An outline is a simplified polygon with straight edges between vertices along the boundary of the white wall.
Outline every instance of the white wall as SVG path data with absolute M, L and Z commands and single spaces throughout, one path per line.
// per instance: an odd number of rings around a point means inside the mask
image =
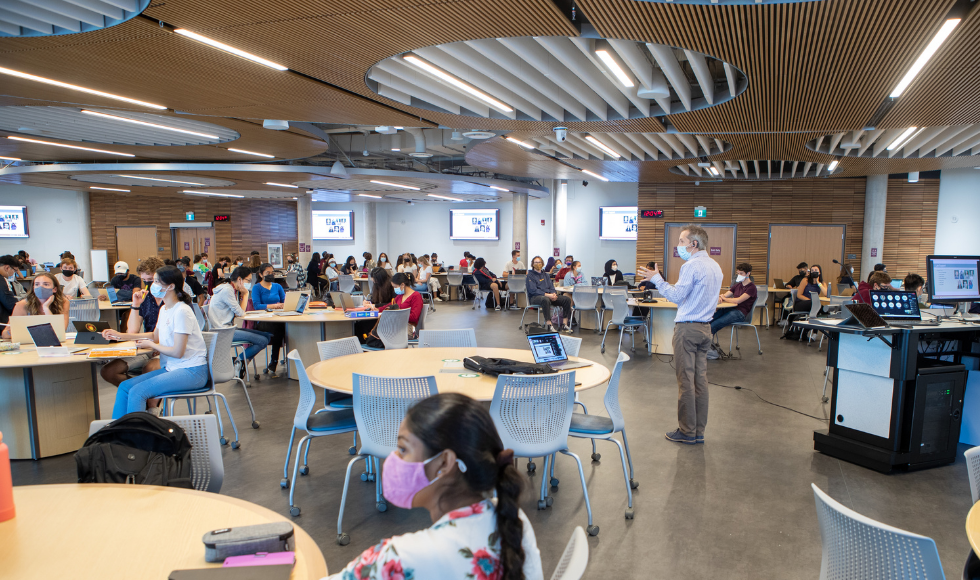
M 379 232 L 386 228 L 388 245 L 382 246 L 392 259 L 398 254 L 408 252 L 420 255 L 436 252 L 444 264 L 459 264 L 465 250 L 486 260 L 491 271 L 498 272 L 509 258 L 513 234 L 513 216 L 512 205 L 510 201 L 502 203 L 453 204 L 449 203 L 417 203 L 411 206 L 404 204 L 387 204 L 387 227 L 379 226 Z M 499 241 L 451 240 L 449 229 L 449 208 L 464 209 L 499 209 Z
M 980 203 L 980 170 L 971 168 L 942 170 L 940 183 L 935 246 L 935 254 L 958 255 L 980 255 Z
M 0 239 L 0 255 L 15 254 L 22 249 L 27 251 L 31 257 L 39 262 L 58 262 L 60 254 L 66 250 L 71 251 L 85 274 L 86 280 L 90 281 L 91 266 L 90 262 L 91 234 L 87 192 L 44 188 L 18 185 L 0 185 L 0 205 L 27 205 L 29 239 Z
M 610 259 L 616 259 L 620 272 L 635 272 L 636 260 L 636 241 L 599 240 L 599 206 L 636 206 L 638 202 L 638 187 L 636 183 L 620 183 L 602 182 L 596 179 L 590 179 L 588 187 L 583 187 L 582 182 L 577 180 L 568 180 L 568 211 L 566 229 L 567 248 L 562 248 L 561 256 L 572 254 L 575 259 L 582 262 L 583 272 L 587 277 L 603 275 L 605 262 Z

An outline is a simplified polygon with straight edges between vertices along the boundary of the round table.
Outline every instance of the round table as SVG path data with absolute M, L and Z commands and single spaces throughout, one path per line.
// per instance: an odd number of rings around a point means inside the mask
M 980 558 L 980 502 L 976 502 L 972 507 L 968 514 L 966 522 L 966 529 L 968 538 L 973 549 L 976 555 Z
M 249 311 L 241 321 L 280 323 L 285 324 L 286 346 L 290 350 L 298 350 L 302 360 L 307 363 L 320 359 L 316 342 L 353 336 L 353 319 L 345 317 L 342 311 L 331 309 L 307 309 L 305 314 L 294 316 L 279 316 L 263 311 Z M 288 378 L 296 379 L 294 364 L 290 361 L 288 365 Z
M 439 393 L 453 392 L 465 394 L 477 400 L 484 401 L 492 400 L 497 381 L 496 377 L 475 373 L 464 368 L 455 369 L 452 373 L 441 372 L 447 365 L 446 359 L 462 361 L 465 357 L 476 356 L 506 358 L 519 361 L 533 362 L 532 351 L 523 349 L 485 348 L 418 348 L 367 352 L 339 357 L 310 365 L 307 370 L 313 385 L 338 392 L 352 393 L 352 373 L 391 377 L 435 376 Z M 573 361 L 594 362 L 591 366 L 573 369 L 576 374 L 576 391 L 591 389 L 604 383 L 610 378 L 610 372 L 604 365 L 578 357 L 568 357 Z
M 0 524 L 0 560 L 5 578 L 48 578 L 154 580 L 166 579 L 172 570 L 222 566 L 205 562 L 202 536 L 209 530 L 289 520 L 272 511 L 246 501 L 222 495 L 185 489 L 136 485 L 90 484 L 58 484 L 14 487 L 15 518 Z M 296 562 L 292 576 L 294 580 L 317 580 L 328 574 L 324 557 L 312 538 L 293 521 Z

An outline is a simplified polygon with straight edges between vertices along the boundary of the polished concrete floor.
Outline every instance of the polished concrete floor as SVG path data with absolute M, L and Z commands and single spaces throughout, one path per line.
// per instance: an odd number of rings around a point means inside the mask
M 764 355 L 757 355 L 753 333 L 742 334 L 742 360 L 709 361 L 710 409 L 705 445 L 685 446 L 666 441 L 663 433 L 676 427 L 676 383 L 669 357 L 638 354 L 623 367 L 621 395 L 639 488 L 634 491 L 635 520 L 625 520 L 626 492 L 616 446 L 599 441 L 602 462 L 589 462 L 589 440 L 571 440 L 570 448 L 582 458 L 599 536 L 589 538 L 590 562 L 586 578 L 758 579 L 764 578 L 818 579 L 821 549 L 811 482 L 857 513 L 935 539 L 948 578 L 959 578 L 969 547 L 963 524 L 971 503 L 967 473 L 961 452 L 955 464 L 919 472 L 887 476 L 813 451 L 812 433 L 827 423 L 765 403 L 751 392 L 720 385 L 748 387 L 768 400 L 820 418 L 829 414 L 829 404 L 820 403 L 825 355 L 801 343 L 778 340 L 779 329 L 760 330 Z M 375 510 L 374 487 L 353 475 L 343 528 L 353 538 L 347 547 L 335 544 L 337 515 L 351 437 L 344 435 L 315 440 L 310 453 L 310 474 L 296 481 L 296 501 L 303 513 L 294 520 L 318 541 L 331 571 L 338 571 L 361 551 L 385 537 L 414 531 L 430 525 L 427 512 L 393 508 L 382 514 Z M 288 517 L 288 491 L 278 487 L 297 396 L 296 383 L 281 379 L 255 381 L 250 392 L 262 429 L 249 429 L 248 411 L 239 387 L 224 386 L 241 432 L 241 449 L 224 448 L 225 478 L 222 493 L 255 502 Z M 573 459 L 559 455 L 554 506 L 543 511 L 536 510 L 536 491 L 542 465 L 532 478 L 522 505 L 535 529 L 547 578 L 553 569 L 574 527 L 587 524 L 582 492 Z M 518 327 L 521 311 L 489 312 L 458 304 L 442 304 L 427 320 L 428 328 L 477 328 L 479 345 L 524 348 L 528 345 Z M 75 464 L 71 454 L 39 461 L 15 461 L 13 467 L 14 485 L 75 482 Z M 613 346 L 600 355 L 600 336 L 584 330 L 581 355 L 612 367 L 617 356 Z M 582 399 L 593 413 L 602 411 L 603 388 L 583 392 Z M 110 410 L 116 389 L 104 384 L 101 390 L 102 409 Z

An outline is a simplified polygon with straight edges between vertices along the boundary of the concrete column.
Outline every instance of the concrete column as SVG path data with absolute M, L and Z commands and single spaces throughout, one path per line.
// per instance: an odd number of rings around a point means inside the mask
M 76 214 L 77 218 L 82 225 L 79 240 L 80 246 L 77 250 L 72 252 L 76 255 L 79 266 L 85 273 L 84 278 L 91 283 L 93 272 L 91 260 L 92 236 L 90 214 L 89 195 L 88 191 L 83 190 L 76 193 Z M 110 278 L 113 276 L 112 263 L 108 264 Z
M 365 251 L 371 253 L 373 258 L 376 260 L 378 256 L 377 219 L 377 204 L 373 202 L 366 203 L 365 216 L 365 237 L 364 241 Z
M 553 190 L 555 194 L 553 206 L 553 239 L 554 247 L 560 248 L 560 252 L 562 257 L 570 253 L 567 243 L 567 180 L 553 180 Z
M 299 263 L 305 267 L 309 262 L 313 253 L 312 246 L 312 194 L 307 192 L 297 196 L 297 224 L 298 242 L 305 251 L 300 251 L 298 255 Z
M 522 254 L 522 261 L 529 266 L 528 262 L 530 255 L 528 245 L 528 224 L 527 220 L 528 202 L 528 193 L 512 193 L 513 213 L 513 240 L 511 249 L 519 249 Z
M 882 263 L 887 197 L 887 191 L 888 175 L 874 175 L 867 177 L 866 187 L 862 250 L 860 269 L 860 279 L 866 279 L 868 274 L 873 270 L 874 265 Z

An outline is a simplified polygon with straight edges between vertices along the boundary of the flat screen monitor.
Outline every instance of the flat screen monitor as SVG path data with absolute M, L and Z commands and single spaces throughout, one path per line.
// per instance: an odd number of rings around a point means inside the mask
M 928 290 L 931 302 L 950 303 L 980 301 L 980 256 L 944 256 L 932 255 L 927 257 L 927 264 Z
M 0 206 L 0 238 L 29 238 L 28 228 L 27 206 Z
M 450 209 L 450 239 L 459 240 L 499 240 L 499 209 L 474 209 L 458 210 Z
M 599 240 L 614 240 L 637 241 L 637 232 L 638 212 L 636 206 L 619 206 L 615 207 L 600 207 Z
M 312 239 L 341 240 L 354 240 L 354 212 L 345 210 L 340 211 L 328 210 L 313 210 Z

